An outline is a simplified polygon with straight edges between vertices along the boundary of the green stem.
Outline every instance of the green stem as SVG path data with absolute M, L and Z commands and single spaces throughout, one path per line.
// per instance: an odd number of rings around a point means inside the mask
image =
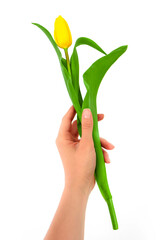
M 97 117 L 97 112 L 93 113 L 93 115 L 95 122 L 95 123 L 93 131 L 93 137 L 96 154 L 96 161 L 95 178 L 96 180 L 99 188 L 103 197 L 107 203 L 112 223 L 113 228 L 114 230 L 118 229 L 118 224 L 114 207 L 112 199 L 112 197 L 108 183 L 106 171 L 104 162 L 104 158 L 100 141 L 99 134 Z
M 114 207 L 112 199 L 112 197 L 108 183 L 106 171 L 102 149 L 99 134 L 98 124 L 97 115 L 97 111 L 96 100 L 93 100 L 92 98 L 92 104 L 91 109 L 93 116 L 93 120 L 94 124 L 93 129 L 93 137 L 96 154 L 96 163 L 95 176 L 97 183 L 102 195 L 107 203 L 108 206 L 111 219 L 113 228 L 114 230 L 118 229 L 118 224 Z
M 68 71 L 71 76 L 71 72 L 69 59 L 68 48 L 64 48 L 66 58 L 68 70 Z
M 114 207 L 112 199 L 112 196 L 109 187 L 107 176 L 102 149 L 99 134 L 98 123 L 97 114 L 97 110 L 96 97 L 95 99 L 92 95 L 92 92 L 88 91 L 86 95 L 84 100 L 83 105 L 82 112 L 84 108 L 90 108 L 93 118 L 93 130 L 92 134 L 96 153 L 96 161 L 95 178 L 101 193 L 106 202 L 107 203 L 111 219 L 113 228 L 114 230 L 118 229 L 118 224 Z

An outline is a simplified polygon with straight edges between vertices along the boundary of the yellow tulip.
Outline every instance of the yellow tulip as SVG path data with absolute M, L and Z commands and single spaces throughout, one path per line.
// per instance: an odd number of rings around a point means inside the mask
M 61 48 L 65 49 L 69 47 L 72 43 L 72 38 L 70 30 L 68 25 L 65 19 L 61 16 L 60 16 L 56 18 L 54 26 L 54 38 L 57 45 Z

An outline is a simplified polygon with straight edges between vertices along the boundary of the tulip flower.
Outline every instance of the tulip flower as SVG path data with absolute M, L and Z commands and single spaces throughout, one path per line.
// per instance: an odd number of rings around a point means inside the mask
M 64 49 L 67 62 L 67 65 L 69 73 L 71 74 L 70 66 L 69 61 L 68 48 L 72 43 L 72 38 L 70 30 L 68 24 L 65 19 L 61 16 L 60 16 L 56 18 L 54 25 L 54 38 L 56 43 L 60 48 Z
M 72 38 L 70 30 L 68 24 L 65 19 L 61 16 L 60 16 L 56 18 L 54 25 L 54 37 L 55 41 L 59 47 L 64 49 L 69 47 L 72 43 Z
M 114 230 L 118 229 L 118 223 L 110 190 L 108 183 L 107 176 L 101 144 L 99 135 L 97 113 L 97 104 L 96 102 L 98 90 L 101 82 L 106 73 L 109 69 L 116 61 L 127 49 L 127 45 L 122 46 L 112 51 L 108 54 L 103 51 L 101 47 L 92 40 L 85 37 L 81 37 L 76 40 L 70 60 L 68 54 L 68 47 L 72 44 L 72 40 L 71 33 L 68 26 L 67 22 L 60 16 L 55 20 L 54 39 L 49 31 L 38 23 L 32 23 L 43 31 L 50 41 L 54 48 L 57 54 L 64 79 L 69 96 L 72 102 L 77 113 L 77 126 L 80 137 L 82 136 L 81 127 L 82 113 L 84 108 L 90 108 L 93 118 L 93 138 L 96 154 L 96 161 L 95 178 L 101 193 L 108 206 L 112 224 Z M 79 78 L 79 65 L 78 54 L 76 48 L 79 46 L 84 44 L 89 46 L 101 52 L 104 56 L 95 61 L 85 72 L 83 75 L 83 81 L 87 91 L 85 96 L 83 100 L 80 89 Z M 65 50 L 66 59 L 63 58 L 59 47 Z

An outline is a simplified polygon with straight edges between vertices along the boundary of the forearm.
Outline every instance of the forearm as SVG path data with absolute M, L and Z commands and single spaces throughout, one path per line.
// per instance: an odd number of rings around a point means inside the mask
M 88 199 L 88 194 L 86 194 L 78 189 L 77 188 L 65 187 L 62 196 L 57 210 L 44 240 L 83 240 L 84 238 L 84 233 L 85 213 L 86 207 Z

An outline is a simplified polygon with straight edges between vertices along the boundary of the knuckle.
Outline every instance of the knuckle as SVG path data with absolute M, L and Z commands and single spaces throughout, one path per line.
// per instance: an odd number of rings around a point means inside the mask
M 88 136 L 84 137 L 83 140 L 84 148 L 89 150 L 94 149 L 94 145 L 92 137 L 88 137 L 90 136 L 86 137 Z
M 92 138 L 89 143 L 89 145 L 90 149 L 94 149 L 94 143 Z
M 92 122 L 87 120 L 86 120 L 84 124 L 83 123 L 83 128 L 86 129 L 93 127 L 92 126 Z

